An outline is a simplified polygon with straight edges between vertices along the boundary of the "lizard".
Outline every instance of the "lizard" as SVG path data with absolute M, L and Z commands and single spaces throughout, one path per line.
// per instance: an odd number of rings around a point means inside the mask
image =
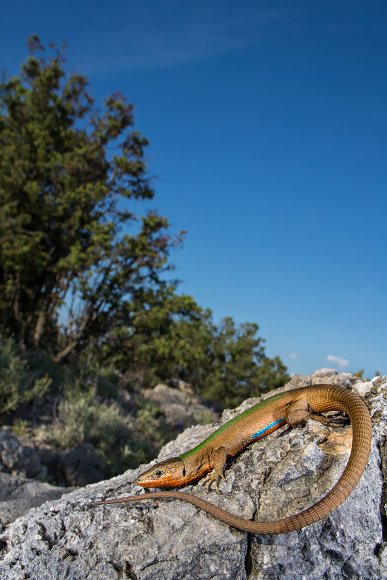
M 180 487 L 201 480 L 209 490 L 213 484 L 218 489 L 219 479 L 225 479 L 224 471 L 227 460 L 236 456 L 248 446 L 283 426 L 287 425 L 291 427 L 304 424 L 311 418 L 326 424 L 329 419 L 319 414 L 331 411 L 341 411 L 347 414 L 351 420 L 353 436 L 351 452 L 346 466 L 340 478 L 331 490 L 315 504 L 301 512 L 278 520 L 265 522 L 245 519 L 231 513 L 195 495 L 175 490 L 158 491 L 95 502 L 95 505 L 136 502 L 145 500 L 176 499 L 191 503 L 221 521 L 241 531 L 262 534 L 284 533 L 298 530 L 324 518 L 341 505 L 357 485 L 367 465 L 371 447 L 372 425 L 369 410 L 362 398 L 356 393 L 341 386 L 324 384 L 288 390 L 270 397 L 246 410 L 221 426 L 197 446 L 176 457 L 160 462 L 147 470 L 137 478 L 136 484 L 145 488 L 163 488 Z

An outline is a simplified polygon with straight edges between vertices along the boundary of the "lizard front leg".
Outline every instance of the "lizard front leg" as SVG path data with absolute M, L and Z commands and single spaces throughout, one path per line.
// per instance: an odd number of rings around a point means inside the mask
M 199 484 L 205 486 L 207 490 L 210 490 L 212 485 L 214 484 L 216 490 L 219 491 L 219 485 L 220 479 L 225 480 L 224 471 L 225 466 L 227 458 L 227 450 L 223 447 L 219 447 L 211 450 L 211 452 L 209 460 L 212 466 L 212 470 L 208 474 L 208 475 L 198 482 Z

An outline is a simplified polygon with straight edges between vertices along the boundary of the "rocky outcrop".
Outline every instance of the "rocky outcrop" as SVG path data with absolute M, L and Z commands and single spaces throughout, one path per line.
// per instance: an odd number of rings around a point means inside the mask
M 37 507 L 50 500 L 54 500 L 59 498 L 65 493 L 71 492 L 72 488 L 63 489 L 44 482 L 38 481 L 17 476 L 1 473 L 0 476 L 0 530 L 3 531 L 13 522 L 21 516 L 29 512 L 32 507 Z
M 33 449 L 22 445 L 19 440 L 7 431 L 3 429 L 0 433 L 0 530 L 3 530 L 19 517 L 25 514 L 33 507 L 37 507 L 47 501 L 60 498 L 63 494 L 72 491 L 72 488 L 65 490 L 42 481 L 37 481 L 30 478 L 44 478 L 47 474 L 46 466 L 42 464 L 38 453 Z
M 102 462 L 92 444 L 87 443 L 79 445 L 65 452 L 51 452 L 41 453 L 43 463 L 47 466 L 48 472 L 52 480 L 53 480 L 61 486 L 72 486 L 76 487 L 98 482 L 104 480 L 106 476 L 103 469 Z
M 165 417 L 166 422 L 174 428 L 181 430 L 194 424 L 203 424 L 217 421 L 219 418 L 215 412 L 203 405 L 198 396 L 194 394 L 188 385 L 181 381 L 177 381 L 177 388 L 173 388 L 163 384 L 159 384 L 153 389 L 145 389 L 142 394 L 144 398 L 152 401 L 156 403 Z
M 23 446 L 18 439 L 7 431 L 0 431 L 0 472 L 27 477 L 45 477 L 46 471 L 41 462 L 38 454 L 34 449 Z
M 127 495 L 136 490 L 132 482 L 144 467 L 107 481 L 88 486 L 31 511 L 13 523 L 2 537 L 3 553 L 0 565 L 0 578 L 15 579 L 123 579 L 221 579 L 232 578 L 291 579 L 382 578 L 387 576 L 387 548 L 383 536 L 386 497 L 383 493 L 383 469 L 387 474 L 386 430 L 387 420 L 387 377 L 378 378 L 365 386 L 351 375 L 325 370 L 308 377 L 294 377 L 286 388 L 313 383 L 333 382 L 354 387 L 366 394 L 373 418 L 373 447 L 368 467 L 354 492 L 341 507 L 325 519 L 299 531 L 281 535 L 263 536 L 242 533 L 218 521 L 191 505 L 177 501 L 143 502 L 137 505 L 94 506 L 94 500 Z M 327 427 L 310 420 L 304 429 L 281 429 L 250 447 L 229 466 L 226 481 L 220 485 L 221 495 L 196 485 L 186 489 L 246 518 L 274 519 L 302 510 L 322 496 L 337 480 L 347 460 L 350 436 L 348 426 Z M 190 428 L 163 448 L 159 460 L 178 454 L 190 448 L 210 434 L 214 425 Z M 225 412 L 223 419 L 227 420 L 258 400 L 249 400 L 234 411 Z
M 102 462 L 98 456 L 94 446 L 88 443 L 77 446 L 67 451 L 58 452 L 47 449 L 36 450 L 23 444 L 13 435 L 6 430 L 0 430 L 0 473 L 6 473 L 19 478 L 15 485 L 19 485 L 20 478 L 31 478 L 43 480 L 48 479 L 61 487 L 77 487 L 104 480 L 105 476 L 103 469 Z

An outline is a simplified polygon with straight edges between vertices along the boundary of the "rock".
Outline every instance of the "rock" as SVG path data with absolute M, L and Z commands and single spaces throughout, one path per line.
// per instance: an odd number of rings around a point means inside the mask
M 12 474 L 13 475 L 20 475 L 26 477 L 44 477 L 45 471 L 42 465 L 38 454 L 33 449 L 23 446 L 18 440 L 18 439 L 6 431 L 2 430 L 0 433 L 0 471 Z
M 48 479 L 61 487 L 78 487 L 101 481 L 106 477 L 102 467 L 102 463 L 95 450 L 93 444 L 83 444 L 75 447 L 67 451 L 58 451 L 47 448 L 39 449 L 39 456 L 42 463 L 46 469 Z
M 60 454 L 56 468 L 56 479 L 59 484 L 67 486 L 83 486 L 91 483 L 95 483 L 104 480 L 106 477 L 103 470 L 102 463 L 97 454 L 92 444 L 79 445 L 68 452 Z
M 374 439 L 369 464 L 358 486 L 342 506 L 323 520 L 296 532 L 280 535 L 262 536 L 242 533 L 220 522 L 189 504 L 177 501 L 144 502 L 132 505 L 94 506 L 94 500 L 128 495 L 136 490 L 133 481 L 145 466 L 107 481 L 91 485 L 33 510 L 13 523 L 1 538 L 4 548 L 0 568 L 0 578 L 14 579 L 27 578 L 43 580 L 66 578 L 71 580 L 132 578 L 153 580 L 250 578 L 292 580 L 296 578 L 315 579 L 360 578 L 369 579 L 386 577 L 387 548 L 383 540 L 382 517 L 385 523 L 386 496 L 383 492 L 383 473 L 387 474 L 387 452 L 385 445 L 387 426 L 387 381 L 374 385 L 367 397 L 373 418 Z M 221 495 L 197 485 L 189 486 L 187 490 L 246 518 L 274 519 L 297 512 L 310 505 L 327 492 L 337 480 L 347 460 L 347 428 L 328 428 L 315 421 L 308 421 L 305 428 L 279 430 L 253 445 L 232 462 L 227 471 L 227 480 L 220 485 Z M 178 454 L 192 447 L 211 433 L 213 427 L 201 426 L 188 429 L 161 451 L 159 459 Z M 328 431 L 338 434 L 328 448 L 320 445 L 328 441 Z M 228 415 L 235 415 L 254 401 L 250 401 Z
M 372 381 L 368 381 L 366 382 L 358 382 L 353 385 L 354 390 L 361 396 L 363 397 L 368 393 L 370 392 L 373 386 L 374 386 Z
M 205 423 L 219 421 L 219 416 L 213 411 L 203 405 L 195 394 L 188 388 L 184 387 L 185 383 L 179 381 L 178 388 L 172 388 L 162 384 L 157 385 L 154 389 L 147 389 L 143 391 L 144 397 L 157 403 L 167 422 L 174 428 L 181 429 L 197 423 Z
M 372 380 L 373 385 L 377 387 L 384 385 L 386 382 L 387 384 L 387 375 L 383 375 L 385 376 L 375 376 Z
M 299 388 L 303 387 L 310 386 L 311 382 L 311 378 L 307 376 L 297 375 L 293 375 L 291 378 L 290 382 L 281 389 L 288 388 Z
M 312 372 L 312 379 L 316 377 L 324 377 L 338 374 L 338 371 L 334 368 L 324 368 L 316 370 L 313 374 Z
M 184 381 L 180 380 L 171 380 L 170 382 L 170 386 L 177 389 L 190 395 L 194 395 L 194 391 L 191 385 L 188 383 Z
M 49 500 L 59 499 L 64 493 L 68 493 L 73 490 L 70 488 L 66 490 L 62 488 L 55 487 L 46 483 L 32 480 L 17 476 L 11 476 L 10 474 L 0 473 L 0 528 L 2 531 L 11 523 L 21 516 L 27 513 L 32 507 L 36 507 Z
M 12 475 L 30 478 L 45 479 L 47 475 L 61 487 L 77 487 L 101 481 L 105 478 L 101 462 L 92 444 L 79 445 L 67 452 L 48 452 L 44 450 L 38 452 L 31 448 L 22 445 L 18 439 L 7 431 L 0 431 L 0 472 L 8 473 Z

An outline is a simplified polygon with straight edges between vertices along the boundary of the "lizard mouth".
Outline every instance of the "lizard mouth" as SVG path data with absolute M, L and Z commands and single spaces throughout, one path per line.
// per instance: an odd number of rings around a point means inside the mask
M 144 488 L 159 488 L 180 487 L 182 484 L 181 480 L 173 477 L 172 476 L 168 477 L 165 476 L 158 479 L 152 478 L 154 479 L 149 479 L 145 477 L 141 476 L 136 480 L 135 484 Z
M 136 481 L 136 484 L 145 488 L 151 488 L 178 487 L 185 484 L 184 471 L 184 467 L 181 461 L 177 458 L 172 458 L 172 459 L 160 462 L 139 475 Z

